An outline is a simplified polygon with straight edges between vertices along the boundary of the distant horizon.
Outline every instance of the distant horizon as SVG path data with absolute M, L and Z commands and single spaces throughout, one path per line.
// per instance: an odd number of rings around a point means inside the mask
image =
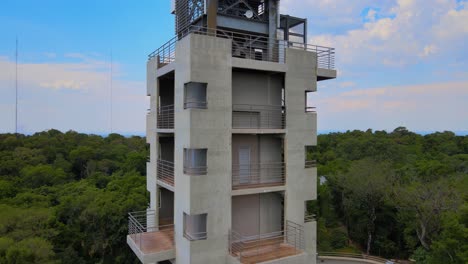
M 66 133 L 72 131 L 82 134 L 92 135 L 96 135 L 106 137 L 111 134 L 116 134 L 121 135 L 125 137 L 139 136 L 140 137 L 146 137 L 146 133 L 140 132 L 123 132 L 115 131 L 111 133 L 107 133 L 97 132 L 99 133 L 88 131 L 90 132 L 80 131 L 70 129 L 65 131 L 63 130 L 51 128 L 52 129 L 41 130 L 43 131 L 30 132 L 26 133 L 20 132 L 18 134 L 29 136 L 31 136 L 37 133 L 45 132 L 49 130 L 57 130 L 62 133 Z M 384 131 L 388 133 L 392 133 L 391 132 L 398 127 L 391 129 L 377 129 L 369 128 L 364 130 L 362 129 L 353 129 L 331 130 L 317 130 L 318 135 L 321 135 L 335 133 L 343 133 L 355 131 L 359 131 L 364 132 L 369 129 L 371 129 L 373 133 L 377 131 Z M 423 136 L 435 133 L 450 132 L 454 133 L 457 136 L 468 136 L 468 130 L 455 130 L 457 131 L 449 130 L 436 130 L 414 131 L 407 128 L 407 130 L 413 133 L 418 134 Z M 3 133 L 0 134 L 14 134 L 14 132 L 9 132 Z
M 15 132 L 15 64 L 16 39 L 18 39 L 18 131 L 28 133 L 54 127 L 64 130 L 71 128 L 77 131 L 93 131 L 103 135 L 112 130 L 127 134 L 143 135 L 145 131 L 146 114 L 150 104 L 146 88 L 146 63 L 149 54 L 174 37 L 174 18 L 170 9 L 171 1 L 123 1 L 116 3 L 110 0 L 94 1 L 23 1 L 5 1 L 0 10 L 0 127 L 0 133 Z M 346 127 L 363 129 L 370 127 L 390 129 L 401 125 L 423 134 L 433 131 L 449 130 L 466 135 L 468 130 L 468 52 L 465 47 L 468 42 L 468 0 L 426 1 L 331 1 L 281 0 L 280 14 L 292 13 L 308 20 L 307 43 L 335 48 L 335 65 L 339 75 L 336 79 L 318 83 L 317 92 L 309 94 L 306 104 L 317 108 L 319 133 L 330 131 L 346 131 Z

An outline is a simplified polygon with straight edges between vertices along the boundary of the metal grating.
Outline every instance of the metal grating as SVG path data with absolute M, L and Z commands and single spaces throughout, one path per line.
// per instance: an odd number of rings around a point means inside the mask
M 258 0 L 221 0 L 218 4 L 218 13 L 224 15 L 249 19 L 258 21 L 267 22 L 268 20 L 268 9 L 266 5 L 266 1 Z
M 185 30 L 203 15 L 205 14 L 205 0 L 176 0 L 175 7 L 176 31 L 176 35 L 178 35 Z

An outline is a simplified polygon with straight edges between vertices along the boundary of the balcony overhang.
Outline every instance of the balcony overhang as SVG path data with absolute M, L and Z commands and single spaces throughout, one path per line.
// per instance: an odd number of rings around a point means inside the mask
M 174 245 L 157 239 L 161 239 L 159 232 L 152 232 L 150 233 L 142 233 L 140 242 L 134 235 L 127 235 L 127 243 L 138 258 L 143 264 L 156 263 L 161 261 L 170 260 L 175 258 L 175 249 Z M 142 243 L 149 245 L 146 247 L 142 247 Z
M 337 71 L 333 69 L 319 68 L 317 68 L 317 81 L 321 81 L 325 80 L 334 79 L 337 77 Z
M 266 186 L 255 188 L 236 189 L 231 191 L 231 195 L 234 196 L 247 195 L 263 193 L 277 192 L 281 192 L 286 190 L 286 189 L 285 185 L 278 185 L 274 186 Z

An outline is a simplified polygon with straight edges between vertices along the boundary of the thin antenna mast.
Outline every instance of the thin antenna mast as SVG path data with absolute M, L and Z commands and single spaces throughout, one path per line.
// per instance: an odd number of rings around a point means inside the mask
M 111 56 L 110 73 L 110 130 L 112 134 L 113 132 L 113 58 L 112 49 L 111 51 Z
M 15 59 L 15 135 L 18 135 L 18 39 L 16 36 L 16 40 Z

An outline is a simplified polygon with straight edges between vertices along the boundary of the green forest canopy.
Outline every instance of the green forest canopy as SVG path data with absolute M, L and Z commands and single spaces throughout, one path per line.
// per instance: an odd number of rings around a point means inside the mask
M 319 251 L 365 252 L 389 258 L 412 258 L 421 263 L 468 263 L 468 137 L 446 132 L 421 136 L 400 127 L 389 133 L 382 131 L 352 131 L 319 135 L 317 147 L 308 153 L 308 158 L 317 160 L 321 183 L 318 188 L 318 201 L 309 204 L 309 209 L 317 215 Z M 126 244 L 127 224 L 127 212 L 144 210 L 148 203 L 145 174 L 148 151 L 144 137 L 124 137 L 114 133 L 106 137 L 82 134 L 72 131 L 63 133 L 55 129 L 30 135 L 0 134 L 0 263 L 140 263 Z

